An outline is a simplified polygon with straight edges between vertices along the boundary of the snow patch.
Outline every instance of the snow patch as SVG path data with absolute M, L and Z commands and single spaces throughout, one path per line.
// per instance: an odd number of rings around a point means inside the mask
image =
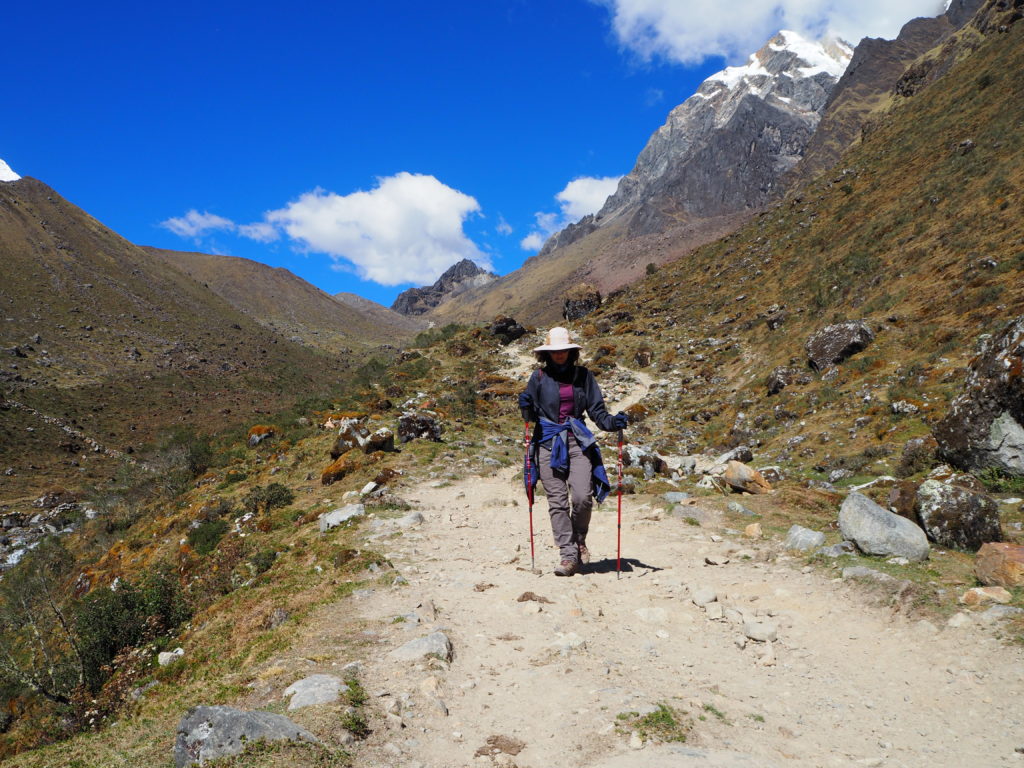
M 11 169 L 9 165 L 4 160 L 0 159 L 0 181 L 5 182 L 10 182 L 19 180 L 21 177 Z

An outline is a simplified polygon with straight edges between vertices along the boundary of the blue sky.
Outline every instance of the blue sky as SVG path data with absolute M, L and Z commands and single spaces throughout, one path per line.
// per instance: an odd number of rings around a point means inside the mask
M 173 249 L 226 253 L 288 268 L 328 292 L 351 291 L 388 305 L 404 287 L 430 282 L 447 265 L 467 255 L 504 275 L 535 252 L 547 231 L 593 208 L 631 166 L 650 134 L 712 73 L 743 60 L 783 25 L 812 33 L 893 35 L 902 21 L 937 9 L 938 0 L 865 0 L 851 4 L 822 0 L 741 0 L 727 5 L 703 0 L 477 0 L 470 2 L 210 2 L 15 3 L 5 10 L 0 155 L 19 174 L 36 177 L 133 242 Z

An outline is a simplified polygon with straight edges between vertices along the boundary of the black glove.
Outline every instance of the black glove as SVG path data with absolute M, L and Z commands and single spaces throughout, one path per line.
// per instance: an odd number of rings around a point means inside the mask
M 534 416 L 534 407 L 533 398 L 528 392 L 524 392 L 519 395 L 518 404 L 524 421 L 532 421 Z
M 613 417 L 614 430 L 621 430 L 626 428 L 628 424 L 628 418 L 626 412 L 620 412 Z

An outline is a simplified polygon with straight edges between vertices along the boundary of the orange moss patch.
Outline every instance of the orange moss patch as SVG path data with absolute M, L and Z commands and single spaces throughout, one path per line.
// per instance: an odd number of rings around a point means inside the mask
M 324 485 L 329 485 L 342 479 L 357 468 L 359 465 L 357 454 L 360 453 L 354 450 L 350 450 L 342 455 L 322 472 L 321 477 L 321 483 Z

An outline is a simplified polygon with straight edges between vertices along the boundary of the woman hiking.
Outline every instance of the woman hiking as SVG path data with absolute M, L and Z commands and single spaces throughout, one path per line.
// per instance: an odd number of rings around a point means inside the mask
M 627 427 L 626 413 L 609 414 L 599 387 L 592 372 L 577 364 L 581 347 L 572 342 L 567 328 L 555 327 L 548 332 L 545 344 L 532 350 L 542 367 L 535 369 L 519 399 L 519 405 L 524 421 L 535 422 L 527 463 L 528 472 L 526 480 L 531 498 L 538 476 L 546 492 L 554 541 L 559 550 L 560 563 L 553 572 L 558 576 L 571 576 L 591 559 L 586 543 L 593 501 L 602 501 L 610 489 L 596 440 L 583 421 L 584 413 L 604 431 L 617 431 Z

